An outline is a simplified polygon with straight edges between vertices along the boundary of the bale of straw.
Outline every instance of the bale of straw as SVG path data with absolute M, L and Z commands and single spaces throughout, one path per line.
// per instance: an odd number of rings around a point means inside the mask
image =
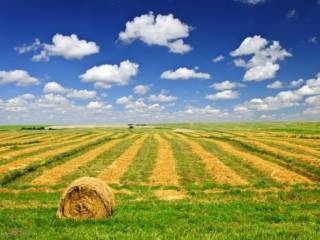
M 57 214 L 59 218 L 86 219 L 99 219 L 110 216 L 112 214 L 115 203 L 114 195 L 111 188 L 105 183 L 101 180 L 96 178 L 90 177 L 82 177 L 72 182 L 67 188 L 63 194 L 59 207 Z

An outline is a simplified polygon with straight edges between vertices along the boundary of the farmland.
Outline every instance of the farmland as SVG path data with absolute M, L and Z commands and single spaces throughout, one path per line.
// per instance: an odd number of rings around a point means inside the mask
M 89 128 L 49 130 L 21 130 L 21 127 L 2 127 L 0 133 L 0 239 L 179 239 L 319 239 L 320 231 L 320 123 L 248 123 L 246 124 L 180 124 L 158 125 L 147 128 Z M 55 217 L 59 199 L 64 188 L 74 180 L 82 176 L 91 176 L 99 178 L 111 185 L 116 194 L 117 205 L 113 217 L 97 221 L 84 221 L 60 220 Z

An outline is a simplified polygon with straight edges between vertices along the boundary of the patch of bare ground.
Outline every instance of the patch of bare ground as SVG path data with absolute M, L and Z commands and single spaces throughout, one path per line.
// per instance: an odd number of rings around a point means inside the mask
M 155 134 L 154 136 L 158 143 L 158 149 L 156 161 L 152 174 L 149 179 L 149 183 L 152 185 L 171 186 L 178 186 L 179 182 L 177 173 L 176 168 L 176 159 L 174 158 L 172 150 L 170 144 L 163 138 L 158 134 Z
M 293 153 L 289 151 L 283 150 L 269 145 L 256 140 L 252 140 L 246 139 L 244 142 L 257 147 L 264 150 L 275 154 L 280 155 L 298 160 L 303 161 L 318 167 L 320 166 L 320 162 L 319 159 L 315 158 L 316 157 L 308 156 L 303 154 Z
M 171 190 L 165 190 L 159 189 L 161 190 L 154 190 L 154 193 L 157 198 L 161 200 L 168 201 L 174 201 L 181 200 L 187 197 L 187 193 L 185 191 Z
M 41 175 L 34 179 L 31 183 L 34 184 L 44 185 L 47 184 L 55 184 L 59 182 L 63 177 L 68 175 L 75 171 L 81 166 L 95 159 L 100 155 L 109 150 L 116 145 L 122 140 L 120 139 L 116 139 L 114 140 L 108 141 L 108 142 L 91 150 L 90 150 L 79 156 L 70 160 L 65 163 L 44 171 Z
M 278 165 L 271 162 L 265 160 L 253 154 L 243 151 L 228 143 L 222 141 L 210 140 L 210 142 L 213 142 L 219 146 L 223 151 L 231 154 L 248 162 L 252 165 L 257 169 L 264 173 L 265 173 L 278 182 L 291 184 L 304 183 L 311 183 L 313 182 L 309 179 L 296 173 L 286 169 Z
M 9 163 L 0 166 L 0 174 L 1 174 L 20 168 L 24 167 L 31 163 L 52 157 L 82 146 L 84 146 L 91 143 L 104 138 L 111 134 L 102 134 L 99 136 L 92 136 L 84 138 L 83 138 L 81 142 L 77 142 L 76 144 L 70 143 L 69 144 L 57 149 L 51 149 L 35 156 L 23 158 L 21 159 L 15 160 Z M 76 140 L 79 141 L 79 139 Z
M 98 175 L 98 179 L 99 178 L 109 183 L 119 184 L 122 177 L 128 169 L 129 167 L 132 163 L 135 157 L 141 148 L 144 142 L 148 136 L 147 133 L 140 138 L 136 140 L 133 144 L 114 161 Z
M 211 175 L 213 179 L 216 183 L 222 184 L 239 185 L 243 185 L 249 183 L 244 179 L 243 179 L 236 173 L 230 168 L 227 166 L 219 159 L 210 153 L 205 150 L 201 145 L 194 141 L 182 135 L 179 135 L 181 139 L 191 147 L 193 153 L 197 155 L 202 160 L 205 165 L 207 170 Z

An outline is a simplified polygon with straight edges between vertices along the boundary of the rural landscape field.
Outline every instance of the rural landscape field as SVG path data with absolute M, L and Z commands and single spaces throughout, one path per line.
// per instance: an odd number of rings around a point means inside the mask
M 39 130 L 25 130 L 33 128 L 17 126 L 2 127 L 0 133 L 0 239 L 182 239 L 319 239 L 320 227 L 319 189 L 320 169 L 320 123 L 261 123 L 253 124 L 242 124 L 186 124 L 158 125 L 128 128 L 84 128 L 49 130 L 50 126 Z M 56 216 L 59 199 L 64 188 L 75 179 L 83 176 L 93 176 L 101 179 L 110 185 L 116 193 L 116 208 L 112 217 L 94 221 L 59 220 Z
M 320 0 L 91 0 L 0 0 L 0 240 L 241 240 L 320 240 Z

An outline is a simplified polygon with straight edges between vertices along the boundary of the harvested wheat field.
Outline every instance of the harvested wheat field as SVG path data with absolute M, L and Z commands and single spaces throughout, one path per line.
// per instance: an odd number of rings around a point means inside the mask
M 206 236 L 230 236 L 228 232 L 231 227 L 235 234 L 243 234 L 246 228 L 254 229 L 255 233 L 248 231 L 243 239 L 259 239 L 256 234 L 263 236 L 282 234 L 289 240 L 293 233 L 299 239 L 311 235 L 310 240 L 319 233 L 320 165 L 319 150 L 320 142 L 320 132 L 311 124 L 306 124 L 304 131 L 299 131 L 299 137 L 291 137 L 294 125 L 289 128 L 278 126 L 276 131 L 260 126 L 258 130 L 248 124 L 234 130 L 232 125 L 194 124 L 190 128 L 187 124 L 161 125 L 150 128 L 96 128 L 62 129 L 57 132 L 44 129 L 31 131 L 13 130 L 0 132 L 0 226 L 0 239 L 28 239 L 30 235 L 37 239 L 47 239 L 55 232 L 61 232 L 61 240 L 70 236 L 79 239 L 93 239 L 90 237 L 108 236 L 120 239 L 152 239 L 163 234 L 169 238 L 181 238 L 171 231 L 173 225 L 177 234 L 182 234 L 187 228 L 193 238 L 200 239 L 213 238 Z M 69 223 L 65 218 L 100 218 L 97 222 L 77 221 L 71 230 Z M 236 235 L 232 235 L 229 239 L 236 239 Z M 99 183 L 90 181 L 95 178 Z

